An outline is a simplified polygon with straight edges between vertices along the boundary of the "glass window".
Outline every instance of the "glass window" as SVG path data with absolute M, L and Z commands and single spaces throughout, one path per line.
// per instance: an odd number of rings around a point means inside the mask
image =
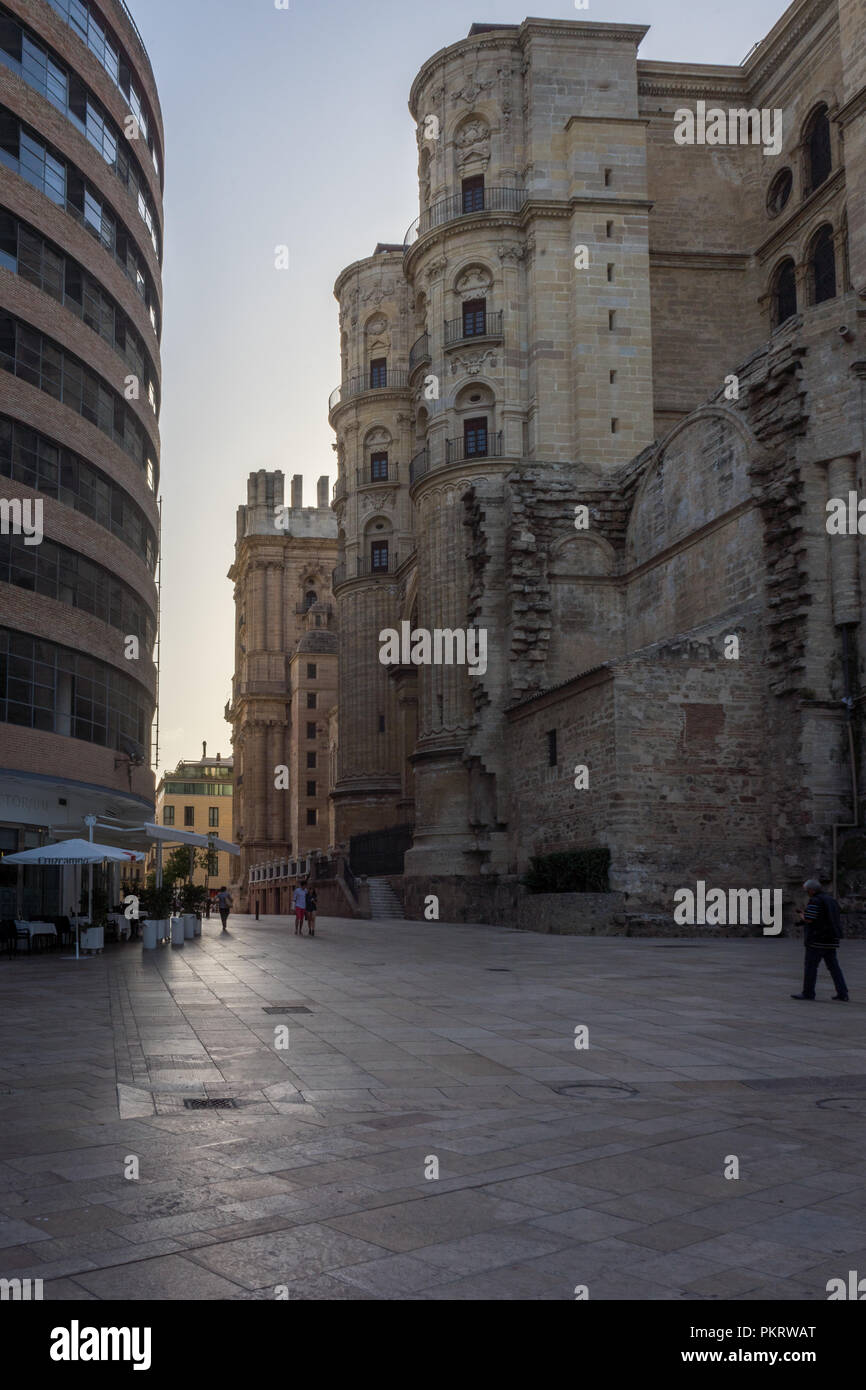
M 195 823 L 195 810 L 194 806 L 184 806 L 184 823 L 185 827 L 193 827 Z
M 387 540 L 381 541 L 374 541 L 371 546 L 371 571 L 387 571 L 389 567 L 389 544 Z
M 317 823 L 317 810 L 314 808 L 307 808 L 306 817 L 306 822 L 307 826 L 315 826 Z
M 306 703 L 307 710 L 314 710 L 317 706 L 317 696 L 316 692 L 307 692 Z
M 478 336 L 486 334 L 486 299 L 482 298 L 463 303 L 462 324 L 464 337 Z
M 797 299 L 795 267 L 793 260 L 789 259 L 781 264 L 776 273 L 772 295 L 773 307 L 773 327 L 778 327 L 790 317 L 797 313 Z
M 814 114 L 810 122 L 806 138 L 808 174 L 808 185 L 807 192 L 813 191 L 826 181 L 831 172 L 832 162 L 830 127 L 826 105 L 822 105 Z
M 484 209 L 484 179 L 483 175 L 462 179 L 462 209 L 464 213 L 468 213 Z
M 219 825 L 219 807 L 208 807 L 208 823 L 210 828 L 217 828 Z
M 163 809 L 163 826 L 175 826 L 175 809 L 174 805 L 165 805 Z
M 317 782 L 313 780 L 307 780 L 307 796 L 315 798 L 317 795 Z
M 371 360 L 370 367 L 370 389 L 386 387 L 387 383 L 387 358 L 379 358 Z
M 388 479 L 388 462 L 389 456 L 387 452 L 371 454 L 371 481 L 383 481 Z
M 813 246 L 811 265 L 813 296 L 813 304 L 818 304 L 834 298 L 837 292 L 834 243 L 832 228 L 826 225 L 819 231 Z
M 307 663 L 307 679 L 316 679 L 317 675 L 317 666 L 313 663 Z
M 317 754 L 314 752 L 307 752 L 306 759 L 306 765 L 308 770 L 315 770 L 317 765 Z
M 488 448 L 487 433 L 487 417 L 478 417 L 471 419 L 467 419 L 464 423 L 464 457 L 481 456 L 486 456 Z
M 315 722 L 307 722 L 307 739 L 315 739 L 317 736 L 317 726 Z

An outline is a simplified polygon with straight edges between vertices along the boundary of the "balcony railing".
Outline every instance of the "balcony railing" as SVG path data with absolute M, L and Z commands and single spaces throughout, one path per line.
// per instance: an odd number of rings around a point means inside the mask
M 465 438 L 461 437 L 446 440 L 446 464 L 461 462 L 471 462 L 477 459 L 488 457 L 498 458 L 502 456 L 502 446 L 503 436 L 501 432 L 486 435 L 485 446 L 480 448 L 478 441 L 467 450 Z
M 425 333 L 415 341 L 410 350 L 409 359 L 409 373 L 411 374 L 418 365 L 425 361 L 430 361 L 430 345 L 429 334 Z
M 419 478 L 429 471 L 430 465 L 430 457 L 429 448 L 425 448 L 414 456 L 410 464 L 410 484 L 414 484 Z
M 332 496 L 332 502 L 340 501 L 346 494 L 346 481 L 345 477 L 338 477 L 334 485 Z
M 389 462 L 384 476 L 374 476 L 371 467 L 356 470 L 357 487 L 366 487 L 378 484 L 394 484 L 398 483 L 399 465 L 395 462 Z
M 404 369 L 395 369 L 389 368 L 385 371 L 378 373 L 375 378 L 368 374 L 356 376 L 345 381 L 332 392 L 329 398 L 329 412 L 339 405 L 354 397 L 376 390 L 397 390 L 406 389 L 408 385 L 408 371 Z
M 445 322 L 445 345 L 449 346 L 479 338 L 501 338 L 503 331 L 503 311 L 486 312 L 479 321 L 476 316 L 471 323 L 468 317 Z
M 404 240 L 404 251 L 409 249 L 420 236 L 433 229 L 460 218 L 474 215 L 480 212 L 518 212 L 526 197 L 522 190 L 514 188 L 499 188 L 493 187 L 449 196 L 438 201 L 420 215 L 409 227 Z
M 388 552 L 385 564 L 378 563 L 374 566 L 370 556 L 360 556 L 351 561 L 345 562 L 334 569 L 332 576 L 332 590 L 336 591 L 339 586 L 358 578 L 384 576 L 395 573 L 403 561 L 397 552 Z

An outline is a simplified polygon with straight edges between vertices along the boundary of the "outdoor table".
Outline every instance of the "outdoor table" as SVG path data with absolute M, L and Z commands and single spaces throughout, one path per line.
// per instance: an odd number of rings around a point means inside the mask
M 38 921 L 32 921 L 16 920 L 15 925 L 17 929 L 27 931 L 32 939 L 35 935 L 57 936 L 56 928 L 52 924 Z
M 41 936 L 57 936 L 56 928 L 51 924 L 45 922 L 20 920 L 16 919 L 15 922 L 16 929 L 20 931 L 27 931 L 32 945 L 34 937 Z

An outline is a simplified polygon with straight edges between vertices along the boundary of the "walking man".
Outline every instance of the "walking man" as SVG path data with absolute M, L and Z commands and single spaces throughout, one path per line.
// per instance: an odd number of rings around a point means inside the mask
M 302 885 L 298 883 L 295 888 L 293 896 L 293 903 L 295 914 L 295 934 L 299 936 L 303 934 L 303 927 L 306 905 L 306 892 Z
M 217 898 L 218 907 L 222 925 L 222 932 L 227 932 L 227 918 L 234 901 L 224 885 L 219 891 Z
M 837 959 L 837 949 L 842 938 L 841 915 L 838 903 L 831 895 L 823 891 L 818 880 L 809 878 L 803 885 L 809 898 L 806 908 L 797 912 L 798 919 L 804 922 L 805 959 L 803 988 L 802 993 L 790 996 L 796 999 L 814 1001 L 818 965 L 823 960 L 829 971 L 836 989 L 833 999 L 842 1002 L 847 1002 L 849 998 L 847 986 Z

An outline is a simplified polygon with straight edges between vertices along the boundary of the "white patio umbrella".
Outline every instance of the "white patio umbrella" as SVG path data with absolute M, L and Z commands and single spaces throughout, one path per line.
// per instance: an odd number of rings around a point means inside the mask
M 143 853 L 131 850 L 126 850 L 80 839 L 71 839 L 3 856 L 2 863 L 61 868 L 70 865 L 79 869 L 76 887 L 76 903 L 80 892 L 80 869 L 83 864 L 91 867 L 91 898 L 92 894 L 92 865 L 107 862 L 139 862 L 145 858 Z M 76 960 L 80 959 L 79 945 L 78 916 L 77 907 L 74 914 L 76 930 Z M 90 905 L 92 918 L 92 901 Z

